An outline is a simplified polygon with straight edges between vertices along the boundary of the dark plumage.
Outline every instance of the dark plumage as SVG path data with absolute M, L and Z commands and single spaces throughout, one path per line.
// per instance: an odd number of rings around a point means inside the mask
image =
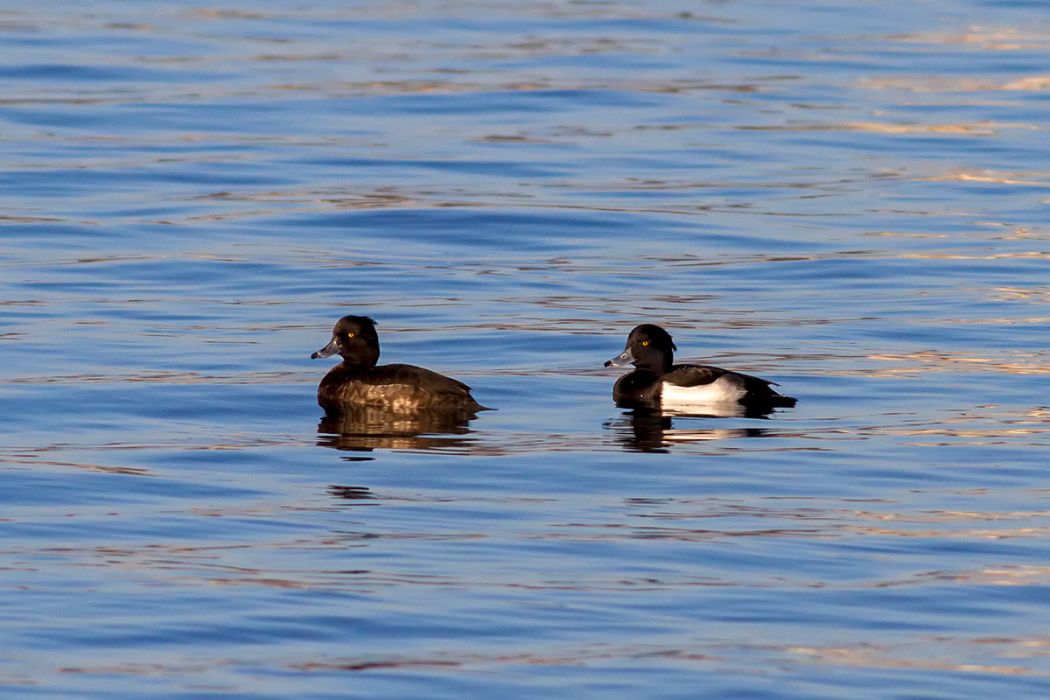
M 710 405 L 734 404 L 745 408 L 748 415 L 772 412 L 773 407 L 790 407 L 798 403 L 795 398 L 782 395 L 772 389 L 774 382 L 749 375 L 711 366 L 685 364 L 673 365 L 675 346 L 670 335 L 661 327 L 651 324 L 642 324 L 630 331 L 624 352 L 605 363 L 605 367 L 634 365 L 635 369 L 617 380 L 613 390 L 614 401 L 621 407 L 650 408 L 700 407 Z
M 340 319 L 335 325 L 330 343 L 310 356 L 316 359 L 338 353 L 344 361 L 330 370 L 318 385 L 318 402 L 329 414 L 339 414 L 353 407 L 373 406 L 397 413 L 408 413 L 418 411 L 445 411 L 472 414 L 485 408 L 476 402 L 470 393 L 470 387 L 458 381 L 424 368 L 405 364 L 377 365 L 380 354 L 379 340 L 374 321 L 369 317 L 348 315 Z

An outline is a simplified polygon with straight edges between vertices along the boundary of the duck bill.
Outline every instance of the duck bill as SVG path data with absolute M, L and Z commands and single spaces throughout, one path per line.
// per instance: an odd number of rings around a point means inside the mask
M 635 358 L 629 348 L 625 348 L 625 350 L 619 355 L 603 363 L 605 367 L 626 367 L 631 365 L 635 362 Z
M 328 344 L 311 355 L 311 359 L 325 358 L 337 353 L 339 350 L 337 339 L 333 337 Z

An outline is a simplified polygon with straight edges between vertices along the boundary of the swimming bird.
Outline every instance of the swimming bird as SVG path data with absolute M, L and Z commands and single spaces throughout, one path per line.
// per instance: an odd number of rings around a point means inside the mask
M 621 354 L 605 363 L 605 367 L 634 365 L 635 369 L 617 379 L 613 391 L 614 401 L 621 407 L 646 408 L 660 408 L 673 411 L 722 415 L 740 414 L 754 416 L 771 413 L 774 407 L 792 407 L 798 399 L 782 395 L 770 387 L 776 382 L 712 366 L 673 363 L 676 347 L 670 334 L 655 324 L 640 324 L 629 333 L 625 349 Z
M 314 359 L 323 358 L 338 353 L 344 360 L 326 374 L 318 386 L 318 404 L 330 414 L 340 414 L 358 407 L 373 406 L 395 413 L 409 413 L 421 411 L 446 411 L 471 415 L 486 408 L 475 401 L 468 386 L 456 380 L 427 369 L 407 364 L 376 365 L 381 354 L 375 320 L 365 316 L 348 315 L 336 321 L 330 342 L 310 356 Z

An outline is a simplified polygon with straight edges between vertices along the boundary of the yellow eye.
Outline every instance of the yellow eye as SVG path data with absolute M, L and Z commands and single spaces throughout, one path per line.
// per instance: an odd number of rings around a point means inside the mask
M 355 337 L 356 333 L 352 331 L 348 331 L 346 334 L 347 339 L 351 339 L 351 338 Z
M 647 347 L 650 345 L 650 341 L 648 340 L 644 340 L 640 343 L 643 347 Z

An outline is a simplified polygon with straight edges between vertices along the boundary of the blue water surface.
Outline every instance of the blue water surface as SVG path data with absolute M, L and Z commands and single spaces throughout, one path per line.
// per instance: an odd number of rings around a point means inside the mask
M 1048 120 L 1050 21 L 1041 3 L 976 0 L 870 4 L 828 1 L 451 3 L 440 0 L 302 4 L 241 0 L 220 7 L 192 2 L 44 2 L 0 11 L 0 504 L 0 696 L 24 698 L 644 697 L 649 698 L 1040 698 L 1050 696 L 1047 468 L 1050 443 L 1050 186 Z M 308 359 L 347 312 L 377 318 L 385 361 L 417 363 L 465 381 L 490 410 L 456 432 L 397 425 L 381 432 L 325 421 L 314 392 L 330 361 Z M 800 403 L 764 418 L 669 415 L 656 422 L 614 406 L 610 390 L 619 370 L 602 368 L 637 322 L 659 323 L 673 332 L 680 356 L 768 377 Z

